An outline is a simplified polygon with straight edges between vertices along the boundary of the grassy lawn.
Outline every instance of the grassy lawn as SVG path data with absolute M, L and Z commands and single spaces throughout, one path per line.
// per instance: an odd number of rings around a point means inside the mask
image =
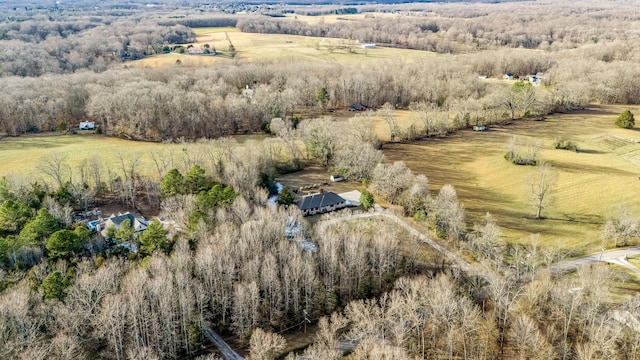
M 454 185 L 467 211 L 469 226 L 481 220 L 487 211 L 493 214 L 509 242 L 522 242 L 531 234 L 539 233 L 543 242 L 549 244 L 559 241 L 567 249 L 580 253 L 597 252 L 600 245 L 599 230 L 608 213 L 620 203 L 629 203 L 637 208 L 640 191 L 639 174 L 640 144 L 632 143 L 631 139 L 640 138 L 638 131 L 617 128 L 613 123 L 617 115 L 627 107 L 620 106 L 596 106 L 583 111 L 552 116 L 544 121 L 517 121 L 510 125 L 485 132 L 462 131 L 448 138 L 423 141 L 412 144 L 385 144 L 384 151 L 388 161 L 404 161 L 415 173 L 427 175 L 434 192 L 446 183 Z M 508 139 L 514 135 L 529 137 L 542 141 L 544 146 L 540 159 L 551 163 L 559 171 L 554 193 L 554 205 L 543 212 L 544 220 L 534 220 L 535 209 L 530 206 L 530 194 L 527 179 L 533 168 L 513 165 L 503 159 Z M 554 140 L 559 134 L 577 143 L 580 149 L 578 153 L 551 149 Z

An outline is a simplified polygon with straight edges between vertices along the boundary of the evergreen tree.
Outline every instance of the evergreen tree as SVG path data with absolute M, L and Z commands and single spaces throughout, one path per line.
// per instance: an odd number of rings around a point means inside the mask
M 173 196 L 179 194 L 183 194 L 185 189 L 185 181 L 183 176 L 178 170 L 174 168 L 169 171 L 162 179 L 160 185 L 160 193 L 162 197 L 168 197 Z
M 198 165 L 194 165 L 188 172 L 186 176 L 185 185 L 185 190 L 187 193 L 196 194 L 202 191 L 208 190 L 210 186 L 210 182 L 207 178 L 205 174 L 205 170 Z
M 51 215 L 47 209 L 43 208 L 37 211 L 37 213 L 35 217 L 24 226 L 19 236 L 21 241 L 25 244 L 32 245 L 36 245 L 42 241 L 48 236 L 61 228 L 61 224 Z
M 364 189 L 361 193 L 360 199 L 361 205 L 365 208 L 363 209 L 367 210 L 371 208 L 375 205 L 375 201 L 373 195 L 366 189 Z
M 83 242 L 81 242 L 76 233 L 70 230 L 59 230 L 51 235 L 45 246 L 48 251 L 48 255 L 49 259 L 54 260 L 60 258 L 68 258 L 82 249 Z
M 126 219 L 121 222 L 119 226 L 114 232 L 113 237 L 115 241 L 119 243 L 128 242 L 132 240 L 135 231 L 129 219 Z
M 140 236 L 138 240 L 140 245 L 140 253 L 144 256 L 150 255 L 152 253 L 157 249 L 164 251 L 165 253 L 169 253 L 173 245 L 173 241 L 167 237 L 168 233 L 159 221 L 154 220 Z
M 284 205 L 289 205 L 294 203 L 295 199 L 293 195 L 289 189 L 285 187 L 284 187 L 277 201 L 279 204 Z
M 64 277 L 60 271 L 55 271 L 48 275 L 43 281 L 40 287 L 44 294 L 45 299 L 56 299 L 62 301 L 66 295 L 65 293 L 66 283 Z
M 27 205 L 20 201 L 6 200 L 0 206 L 0 232 L 14 233 L 22 229 L 31 214 L 30 209 Z
M 321 108 L 323 113 L 326 111 L 326 107 L 328 102 L 330 99 L 329 93 L 327 91 L 325 87 L 321 87 L 318 91 L 316 95 L 316 99 Z

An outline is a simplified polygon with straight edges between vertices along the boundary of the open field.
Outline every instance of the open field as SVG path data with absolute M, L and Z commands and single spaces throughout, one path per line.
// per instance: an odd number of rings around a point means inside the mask
M 125 159 L 125 163 L 135 158 L 139 158 L 137 169 L 141 173 L 146 175 L 157 176 L 157 171 L 151 157 L 152 152 L 161 153 L 164 158 L 170 156 L 174 166 L 179 168 L 183 165 L 182 158 L 193 146 L 195 151 L 202 144 L 180 144 L 133 141 L 90 134 L 64 135 L 53 134 L 46 136 L 25 136 L 13 138 L 7 137 L 0 139 L 0 177 L 8 176 L 30 182 L 36 180 L 50 181 L 39 169 L 42 162 L 47 156 L 66 156 L 66 162 L 74 171 L 83 161 L 98 157 L 106 170 L 120 171 L 120 154 Z M 257 134 L 253 135 L 242 135 L 233 137 L 239 145 L 249 141 L 261 141 L 267 135 Z
M 418 59 L 430 57 L 435 54 L 425 51 L 379 47 L 374 49 L 363 49 L 357 42 L 343 39 L 309 37 L 292 35 L 243 33 L 234 28 L 199 28 L 194 30 L 197 34 L 197 40 L 192 45 L 196 47 L 201 47 L 207 44 L 219 51 L 227 52 L 229 45 L 227 35 L 235 47 L 237 54 L 235 58 L 246 61 L 287 61 L 291 62 L 308 61 L 315 61 L 334 62 L 343 64 L 364 63 L 393 60 L 414 61 Z M 214 64 L 218 62 L 230 62 L 235 60 L 224 56 L 205 56 L 169 53 L 157 55 L 147 58 L 127 63 L 128 66 L 146 67 L 157 67 L 174 65 L 179 58 L 182 66 L 202 66 Z M 227 31 L 231 29 L 236 31 Z
M 586 110 L 552 116 L 544 121 L 518 121 L 504 127 L 496 127 L 487 132 L 461 131 L 449 138 L 429 140 L 410 144 L 385 144 L 384 153 L 389 161 L 404 161 L 415 173 L 426 174 L 434 191 L 446 184 L 454 185 L 467 210 L 469 224 L 480 221 L 487 211 L 493 214 L 509 242 L 525 242 L 530 234 L 540 233 L 543 243 L 552 244 L 558 241 L 562 247 L 581 253 L 598 252 L 600 244 L 599 230 L 607 215 L 620 203 L 627 203 L 639 208 L 640 182 L 640 166 L 637 160 L 640 153 L 640 144 L 632 143 L 631 139 L 640 138 L 640 132 L 617 128 L 613 123 L 617 115 L 628 107 L 618 106 L 595 106 Z M 514 165 L 503 159 L 508 139 L 514 135 L 530 137 L 544 142 L 540 160 L 550 162 L 558 171 L 558 178 L 552 207 L 544 211 L 545 221 L 534 220 L 535 209 L 531 207 L 527 177 L 534 168 Z M 552 149 L 552 143 L 558 135 L 578 143 L 579 153 Z
M 214 33 L 236 32 L 240 32 L 238 31 L 240 30 L 234 27 L 203 27 L 201 28 L 194 28 L 192 29 L 196 35 L 204 35 Z
M 118 154 L 129 157 L 146 154 L 150 152 L 164 149 L 181 151 L 181 145 L 175 144 L 167 144 L 133 141 L 88 134 L 72 135 L 28 136 L 13 138 L 0 138 L 0 176 L 14 176 L 30 181 L 46 177 L 44 173 L 37 171 L 43 159 L 51 155 L 61 155 L 66 156 L 71 167 L 77 166 L 83 161 L 96 156 L 100 158 L 105 167 L 113 169 L 118 165 Z M 142 157 L 142 169 L 151 169 L 150 159 Z M 33 174 L 38 174 L 34 179 Z
M 367 12 L 369 13 L 347 14 L 336 14 L 316 16 L 312 16 L 292 14 L 287 14 L 284 18 L 291 20 L 297 20 L 311 25 L 324 24 L 330 24 L 350 22 L 362 20 L 366 18 L 396 18 L 400 19 L 404 17 L 403 15 L 388 13 L 381 13 Z

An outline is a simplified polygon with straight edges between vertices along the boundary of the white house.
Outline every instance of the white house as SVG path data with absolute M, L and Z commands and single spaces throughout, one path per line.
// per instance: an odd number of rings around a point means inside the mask
M 95 122 L 80 122 L 79 129 L 82 130 L 94 130 L 95 128 Z

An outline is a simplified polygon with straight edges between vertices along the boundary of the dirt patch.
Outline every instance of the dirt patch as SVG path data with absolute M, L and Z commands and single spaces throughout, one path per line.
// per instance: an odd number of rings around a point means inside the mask
M 329 191 L 339 193 L 351 191 L 360 188 L 361 184 L 357 182 L 344 181 L 338 182 L 332 182 L 330 179 L 331 173 L 324 168 L 318 167 L 312 167 L 304 170 L 284 175 L 275 179 L 288 188 L 294 191 L 297 191 L 297 196 L 300 197 L 308 194 L 317 193 L 321 191 Z

